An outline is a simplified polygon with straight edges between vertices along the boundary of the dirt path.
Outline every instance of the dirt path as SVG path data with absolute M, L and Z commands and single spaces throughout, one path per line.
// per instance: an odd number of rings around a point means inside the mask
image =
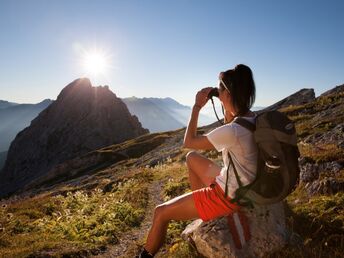
M 154 209 L 155 206 L 163 202 L 161 195 L 163 182 L 161 181 L 156 181 L 152 183 L 152 184 L 149 190 L 149 199 L 147 207 L 147 213 L 144 220 L 139 228 L 135 228 L 130 231 L 126 232 L 121 236 L 119 238 L 119 244 L 109 246 L 105 253 L 100 254 L 95 256 L 90 256 L 95 258 L 130 257 L 134 257 L 133 253 L 137 247 L 136 243 L 142 241 L 148 232 L 151 225 Z

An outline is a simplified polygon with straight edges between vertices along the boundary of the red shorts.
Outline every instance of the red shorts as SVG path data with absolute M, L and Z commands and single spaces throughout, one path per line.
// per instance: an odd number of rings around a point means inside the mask
M 223 216 L 226 216 L 239 210 L 239 206 L 230 202 L 230 197 L 224 198 L 224 192 L 220 186 L 216 183 L 214 183 L 208 187 L 197 190 L 192 193 L 194 199 L 195 205 L 201 219 L 204 221 L 212 220 L 212 219 Z

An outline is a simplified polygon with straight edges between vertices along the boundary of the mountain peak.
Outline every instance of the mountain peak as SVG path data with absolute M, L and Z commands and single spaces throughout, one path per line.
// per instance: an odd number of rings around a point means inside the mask
M 65 87 L 63 89 L 58 96 L 57 99 L 58 100 L 62 99 L 68 96 L 73 95 L 84 94 L 90 91 L 92 87 L 90 80 L 87 78 L 81 78 L 77 79 L 72 82 Z
M 264 109 L 259 111 L 260 112 L 272 110 L 275 110 L 292 105 L 299 105 L 307 103 L 314 100 L 315 98 L 315 94 L 314 89 L 310 88 L 304 88 L 300 90 L 287 97 L 268 107 Z
M 128 140 L 149 132 L 148 130 L 143 128 L 136 116 L 132 116 L 127 107 L 114 93 L 110 91 L 108 86 L 103 86 L 93 87 L 89 79 L 85 78 L 81 78 L 74 81 L 63 88 L 56 101 L 52 103 L 44 110 L 32 121 L 30 126 L 26 128 L 18 134 L 10 146 L 6 163 L 1 173 L 3 180 L 0 184 L 0 196 L 16 190 L 26 185 L 29 181 L 44 175 L 59 164 L 78 155 L 82 155 L 88 152 L 111 144 L 118 143 Z

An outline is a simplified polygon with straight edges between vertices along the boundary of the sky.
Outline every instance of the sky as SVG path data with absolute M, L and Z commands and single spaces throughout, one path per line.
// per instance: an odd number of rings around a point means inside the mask
M 89 77 L 94 86 L 107 85 L 119 97 L 170 97 L 185 105 L 193 105 L 196 92 L 204 87 L 216 87 L 219 72 L 234 68 L 236 64 L 242 63 L 248 65 L 253 71 L 257 91 L 255 106 L 267 106 L 303 88 L 314 88 L 316 96 L 344 82 L 344 1 L 292 1 L 243 1 L 179 0 L 170 1 L 164 0 L 117 0 L 108 1 L 50 0 L 0 0 L 0 99 L 20 103 L 37 103 L 47 98 L 56 99 L 59 93 L 67 84 L 80 77 Z M 95 49 L 106 56 L 107 63 L 105 71 L 97 75 L 85 70 L 84 63 L 85 55 Z

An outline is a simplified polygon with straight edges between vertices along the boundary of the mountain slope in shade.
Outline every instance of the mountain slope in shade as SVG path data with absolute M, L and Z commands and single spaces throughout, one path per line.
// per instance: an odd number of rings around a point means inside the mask
M 3 152 L 0 152 L 0 172 L 3 167 L 5 163 L 7 155 L 7 151 Z
M 1 134 L 0 141 L 0 151 L 7 151 L 9 147 L 11 142 L 15 138 L 16 134 L 25 128 L 25 127 L 29 126 L 31 121 L 43 110 L 50 105 L 54 101 L 47 99 L 39 103 L 35 104 L 17 104 L 15 103 L 3 105 L 2 104 L 3 108 L 0 108 L 0 136 Z M 4 102 L 1 100 L 0 105 Z M 7 101 L 6 101 L 8 103 L 12 103 Z
M 32 121 L 30 126 L 17 134 L 9 149 L 7 159 L 4 167 L 0 174 L 3 180 L 0 183 L 0 195 L 8 194 L 22 187 L 30 181 L 42 175 L 58 164 L 66 160 L 98 148 L 130 139 L 149 132 L 148 130 L 143 128 L 137 118 L 130 114 L 125 104 L 111 92 L 107 86 L 92 87 L 89 79 L 84 78 L 76 80 L 65 87 L 59 95 L 56 101 L 43 111 Z
M 191 108 L 187 106 L 182 105 L 176 101 L 171 98 L 140 98 L 132 97 L 130 98 L 124 98 L 122 99 L 127 106 L 130 112 L 138 117 L 143 126 L 147 128 L 152 132 L 157 132 L 173 130 L 181 128 L 186 126 L 190 118 L 191 112 Z M 206 115 L 200 114 L 199 121 L 199 125 L 203 125 L 211 123 L 215 121 L 214 119 Z
M 19 104 L 11 102 L 10 102 L 2 100 L 0 100 L 0 109 L 11 107 Z

